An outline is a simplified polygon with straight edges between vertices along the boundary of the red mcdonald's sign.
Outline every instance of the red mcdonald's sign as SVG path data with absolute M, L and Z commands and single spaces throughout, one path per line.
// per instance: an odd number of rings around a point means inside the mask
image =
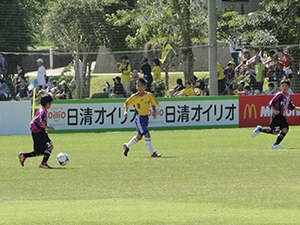
M 258 125 L 267 126 L 269 125 L 270 121 L 271 112 L 268 106 L 269 102 L 273 96 L 271 95 L 256 95 L 254 96 L 239 96 L 239 127 L 254 127 Z M 287 111 L 287 119 L 290 125 L 300 125 L 300 112 L 294 111 Z M 298 106 L 300 106 L 300 94 L 293 94 L 292 97 L 293 103 Z

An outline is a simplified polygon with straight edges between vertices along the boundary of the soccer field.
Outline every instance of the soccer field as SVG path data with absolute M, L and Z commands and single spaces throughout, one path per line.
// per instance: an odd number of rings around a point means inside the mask
M 37 168 L 42 157 L 27 159 L 24 169 L 20 166 L 17 155 L 19 151 L 32 151 L 31 136 L 20 136 L 0 137 L 0 174 L 0 224 L 64 224 L 123 224 L 199 224 L 203 225 L 252 224 L 299 224 L 300 218 L 300 161 L 300 127 L 291 127 L 290 132 L 282 144 L 287 150 L 271 150 L 270 147 L 276 137 L 262 134 L 253 139 L 251 135 L 252 129 L 225 129 L 158 131 L 151 131 L 153 144 L 156 151 L 163 154 L 162 158 L 151 158 L 143 141 L 131 148 L 127 158 L 122 155 L 122 144 L 133 136 L 134 132 L 50 134 L 55 147 L 48 164 L 56 169 L 49 170 Z M 70 157 L 70 163 L 64 167 L 59 166 L 54 157 L 60 152 L 67 152 Z

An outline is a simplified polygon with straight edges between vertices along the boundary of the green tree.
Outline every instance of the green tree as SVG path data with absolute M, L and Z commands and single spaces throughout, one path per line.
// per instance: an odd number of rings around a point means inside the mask
M 225 13 L 220 15 L 218 25 L 218 35 L 220 40 L 226 40 L 230 36 L 234 35 L 237 28 L 240 28 L 244 30 L 243 39 L 243 45 L 249 48 L 253 48 L 259 50 L 264 50 L 268 46 L 277 46 L 278 42 L 277 37 L 273 31 L 272 27 L 276 26 L 276 21 L 271 17 L 267 14 L 260 11 L 251 13 L 251 16 L 245 15 L 241 15 L 237 12 L 233 11 L 226 11 Z
M 126 39 L 128 47 L 135 49 L 160 50 L 168 43 L 172 46 L 174 51 L 168 57 L 164 66 L 166 71 L 172 63 L 173 59 L 178 59 L 178 55 L 180 56 L 180 60 L 184 66 L 184 74 L 186 80 L 193 80 L 194 64 L 194 55 L 191 47 L 194 43 L 201 42 L 207 35 L 207 14 L 201 1 L 181 0 L 173 0 L 169 1 L 165 0 L 159 1 L 139 0 L 135 8 L 128 10 L 119 10 L 116 14 L 111 14 L 108 20 L 115 25 L 120 25 L 129 24 L 130 29 L 135 30 L 134 35 L 128 35 Z
M 1 48 L 0 51 L 5 52 L 23 52 L 27 51 L 27 47 L 33 44 L 34 34 L 33 36 L 33 31 L 32 27 L 30 23 L 30 13 L 22 5 L 20 0 L 5 0 L 0 2 L 0 7 L 1 11 L 0 16 L 0 25 L 1 29 L 0 36 L 0 44 Z M 9 63 L 9 68 L 8 72 L 10 73 L 14 72 L 15 65 L 20 62 L 21 58 L 19 55 L 9 54 L 5 56 Z
M 300 78 L 297 74 L 298 64 L 300 61 L 300 45 L 299 47 L 300 39 L 300 2 L 293 0 L 284 0 L 280 1 L 270 0 L 263 0 L 262 3 L 268 15 L 276 21 L 276 25 L 272 29 L 276 36 L 279 41 L 279 45 L 284 46 L 292 46 L 285 52 L 293 61 L 293 71 L 294 76 L 292 80 L 292 84 L 294 88 L 300 89 Z
M 45 16 L 51 7 L 52 3 L 56 1 L 57 0 L 19 0 L 22 8 L 25 9 L 29 16 L 27 21 L 30 26 L 32 30 L 33 38 L 33 47 L 38 46 L 38 47 L 46 45 L 49 45 L 49 41 L 46 37 L 44 33 L 43 34 L 44 20 Z
M 83 61 L 83 76 L 81 77 L 76 73 L 77 98 L 89 97 L 90 93 L 90 86 L 91 64 L 92 62 L 91 55 L 88 53 L 97 51 L 100 45 L 104 45 L 106 40 L 105 25 L 105 15 L 103 5 L 100 1 L 92 0 L 84 0 L 80 1 L 74 0 L 61 0 L 54 3 L 51 8 L 45 19 L 45 31 L 48 38 L 54 42 L 55 46 L 73 52 L 77 61 L 78 61 L 79 57 L 78 53 L 82 53 Z
M 129 23 L 125 23 L 122 25 L 115 25 L 112 23 L 106 23 L 106 29 L 105 27 L 106 35 L 106 39 L 105 46 L 111 50 L 112 51 L 125 51 L 129 50 L 129 49 L 126 43 L 126 37 L 129 35 L 134 35 L 134 34 L 133 30 L 129 28 Z M 106 2 L 104 9 L 106 15 L 110 15 L 115 13 L 119 10 L 129 9 L 133 9 L 134 8 L 136 4 L 136 0 L 124 0 L 122 1 L 118 1 Z

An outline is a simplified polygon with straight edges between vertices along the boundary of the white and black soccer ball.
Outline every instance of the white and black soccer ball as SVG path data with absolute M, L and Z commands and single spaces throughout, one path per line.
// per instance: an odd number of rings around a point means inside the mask
M 64 166 L 68 164 L 69 160 L 69 156 L 65 153 L 59 153 L 56 157 L 57 162 L 62 166 Z

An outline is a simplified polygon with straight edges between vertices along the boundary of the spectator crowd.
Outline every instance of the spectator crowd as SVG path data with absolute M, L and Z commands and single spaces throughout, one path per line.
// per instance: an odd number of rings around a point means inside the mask
M 288 47 L 280 51 L 271 50 L 266 53 L 259 51 L 249 51 L 240 44 L 239 39 L 243 33 L 240 29 L 236 31 L 237 38 L 233 39 L 229 38 L 224 48 L 229 47 L 232 60 L 225 65 L 217 64 L 217 74 L 209 76 L 217 76 L 218 82 L 218 95 L 249 95 L 272 94 L 277 93 L 280 81 L 284 78 L 292 79 L 293 73 L 291 67 L 292 61 L 287 53 Z M 150 63 L 148 58 L 143 58 L 140 69 L 132 69 L 129 58 L 125 54 L 120 60 L 118 71 L 121 74 L 112 79 L 113 85 L 108 81 L 105 82 L 105 86 L 103 90 L 109 98 L 120 98 L 127 97 L 136 92 L 136 82 L 141 75 L 147 81 L 147 91 L 156 94 L 155 84 L 161 85 L 161 91 L 165 93 L 167 97 L 198 96 L 205 96 L 209 95 L 209 78 L 198 79 L 195 75 L 192 80 L 187 80 L 184 82 L 180 77 L 176 81 L 176 86 L 166 91 L 161 76 L 161 64 L 160 60 L 156 58 Z M 19 101 L 32 99 L 34 87 L 36 90 L 36 97 L 37 101 L 45 94 L 51 94 L 56 100 L 67 99 L 72 99 L 72 87 L 76 86 L 76 74 L 82 77 L 82 61 L 73 59 L 73 63 L 75 74 L 69 86 L 65 80 L 59 82 L 55 80 L 49 81 L 42 57 L 36 60 L 37 66 L 37 77 L 30 83 L 23 65 L 19 64 L 16 67 L 17 74 L 13 77 L 8 76 L 8 63 L 3 54 L 0 52 L 0 101 L 14 100 Z M 293 93 L 295 90 L 290 89 L 288 93 Z M 81 73 L 76 72 L 78 69 Z
M 252 56 L 249 51 L 244 49 L 242 53 L 242 59 L 236 68 L 231 60 L 226 67 L 223 71 L 225 78 L 225 88 L 218 91 L 220 95 L 230 94 L 245 95 L 273 94 L 279 90 L 279 85 L 280 81 L 284 78 L 292 79 L 291 60 L 286 53 L 287 47 L 282 53 L 278 52 L 277 53 L 273 50 L 268 52 L 267 56 L 265 56 L 259 51 L 254 52 Z M 294 93 L 290 88 L 289 93 Z M 281 53 L 283 57 L 278 57 Z
M 38 101 L 43 95 L 48 94 L 52 95 L 56 99 L 72 99 L 72 93 L 66 82 L 64 80 L 59 83 L 55 80 L 49 81 L 49 78 L 46 73 L 46 70 L 43 64 L 43 59 L 37 59 L 37 77 L 30 82 L 25 70 L 22 64 L 18 64 L 16 67 L 17 72 L 15 76 L 8 75 L 7 71 L 8 67 L 8 63 L 3 54 L 0 52 L 0 101 L 7 101 L 14 100 L 12 101 L 32 100 L 34 92 L 34 88 L 36 88 L 36 101 Z

